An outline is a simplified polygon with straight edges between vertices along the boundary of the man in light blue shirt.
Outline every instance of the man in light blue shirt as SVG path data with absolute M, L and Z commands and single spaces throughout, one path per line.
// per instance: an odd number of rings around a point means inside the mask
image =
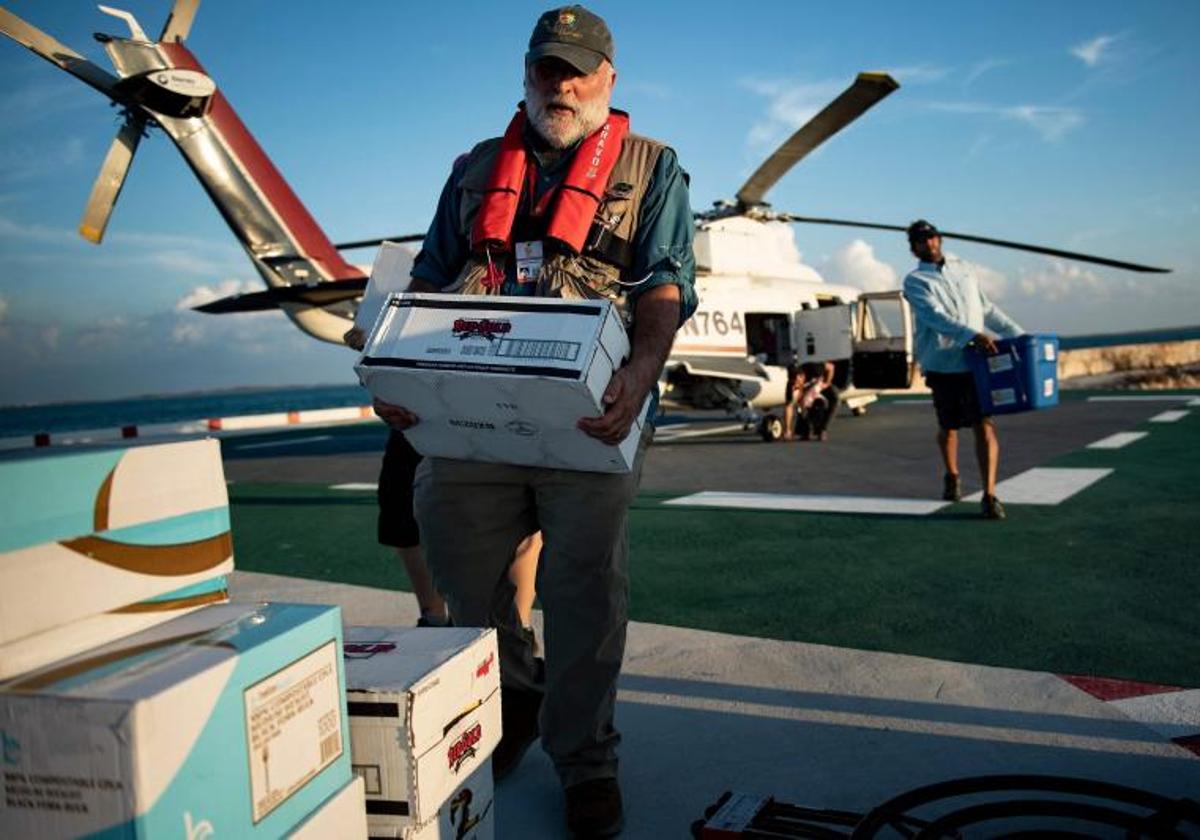
M 987 298 L 969 264 L 942 254 L 942 237 L 931 223 L 920 219 L 908 228 L 909 247 L 920 263 L 905 279 L 903 293 L 912 307 L 916 324 L 916 356 L 933 396 L 939 427 L 937 438 L 945 469 L 943 499 L 956 502 L 962 497 L 957 458 L 957 429 L 969 426 L 973 429 L 983 489 L 982 510 L 985 519 L 1004 519 L 1005 510 L 995 495 L 999 448 L 993 420 L 981 412 L 965 352 L 997 353 L 996 343 L 985 329 L 1004 337 L 1021 335 L 1022 328 Z

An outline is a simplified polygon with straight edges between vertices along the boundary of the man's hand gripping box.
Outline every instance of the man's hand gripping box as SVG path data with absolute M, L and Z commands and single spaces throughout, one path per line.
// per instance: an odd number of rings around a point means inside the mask
M 608 301 L 492 296 L 482 297 L 408 293 L 391 296 L 355 367 L 361 381 L 377 399 L 414 411 L 420 422 L 404 433 L 422 455 L 599 472 L 629 472 L 636 454 L 649 397 L 626 439 L 612 447 L 582 432 L 576 424 L 580 418 L 601 416 L 604 390 L 631 350 L 626 330 L 614 305 Z
M 353 769 L 366 783 L 368 823 L 372 837 L 397 837 L 430 821 L 467 777 L 486 762 L 501 737 L 498 649 L 494 629 L 446 628 L 346 627 L 345 652 Z M 475 803 L 477 815 L 483 803 Z

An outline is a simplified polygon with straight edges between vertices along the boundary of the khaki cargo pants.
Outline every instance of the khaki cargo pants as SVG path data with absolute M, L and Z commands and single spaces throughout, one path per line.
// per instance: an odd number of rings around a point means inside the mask
M 627 511 L 637 491 L 644 457 L 654 430 L 647 426 L 630 474 L 606 474 L 427 458 L 416 473 L 415 506 L 424 551 L 436 586 L 448 603 L 456 625 L 496 627 L 500 649 L 502 685 L 545 693 L 540 720 L 543 746 L 552 759 L 564 786 L 617 775 L 616 747 L 620 737 L 613 724 L 616 685 L 625 647 L 629 585 Z M 544 616 L 545 677 L 542 685 L 529 638 L 523 633 L 513 601 L 514 589 L 506 574 L 519 541 L 540 527 L 545 542 L 537 572 L 537 590 Z

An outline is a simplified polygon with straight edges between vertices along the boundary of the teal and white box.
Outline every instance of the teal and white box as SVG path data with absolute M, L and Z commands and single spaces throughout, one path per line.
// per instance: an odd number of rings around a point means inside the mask
M 351 780 L 339 608 L 282 604 L 211 606 L 0 685 L 0 743 L 3 749 L 0 837 L 192 838 L 207 837 L 272 838 L 284 836 Z
M 350 783 L 320 806 L 287 836 L 288 840 L 368 840 L 369 836 L 367 826 L 363 779 L 356 776 Z
M 84 618 L 8 642 L 0 644 L 0 682 L 51 663 L 150 628 L 207 606 L 229 602 L 226 577 L 219 576 L 167 594 Z
M 227 492 L 219 445 L 214 439 L 160 445 L 49 455 L 0 462 L 0 645 L 208 581 L 234 570 Z

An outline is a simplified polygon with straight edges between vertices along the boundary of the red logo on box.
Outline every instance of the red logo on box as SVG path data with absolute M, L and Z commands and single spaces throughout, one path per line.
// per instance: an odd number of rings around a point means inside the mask
M 463 763 L 475 756 L 477 751 L 475 745 L 481 740 L 482 734 L 481 724 L 477 724 L 462 734 L 448 749 L 448 765 L 453 773 L 458 773 Z
M 481 337 L 491 341 L 502 335 L 509 333 L 512 329 L 512 323 L 507 320 L 497 320 L 484 318 L 476 319 L 459 318 L 455 320 L 452 329 L 453 335 L 461 340 L 473 337 Z
M 484 677 L 489 673 L 494 660 L 494 654 L 489 653 L 488 658 L 479 664 L 476 670 L 476 678 Z

